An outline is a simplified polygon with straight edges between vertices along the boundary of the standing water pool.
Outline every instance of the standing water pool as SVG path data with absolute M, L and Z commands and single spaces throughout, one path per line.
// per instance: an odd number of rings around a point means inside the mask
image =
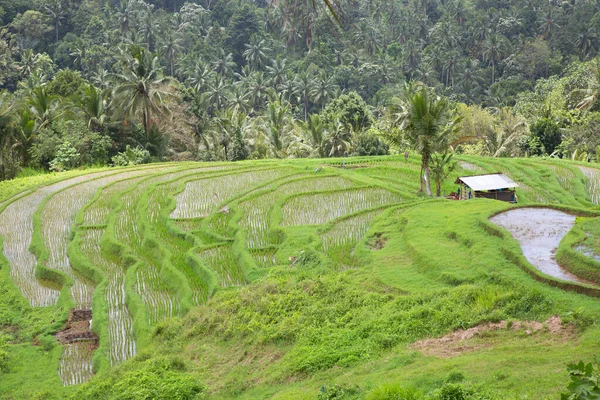
M 519 243 L 526 259 L 544 274 L 563 280 L 581 283 L 589 283 L 567 271 L 558 264 L 555 259 L 555 254 L 561 240 L 573 228 L 576 217 L 560 211 L 548 208 L 520 208 L 507 211 L 492 217 L 490 221 L 508 230 Z

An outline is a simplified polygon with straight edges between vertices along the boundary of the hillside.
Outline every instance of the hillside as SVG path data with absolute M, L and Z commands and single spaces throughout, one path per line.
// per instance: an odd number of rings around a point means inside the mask
M 3 250 L 0 273 L 0 398 L 203 398 L 358 398 L 385 399 L 402 390 L 414 390 L 414 398 L 438 396 L 452 390 L 488 398 L 555 398 L 568 385 L 567 363 L 592 359 L 600 332 L 594 322 L 600 317 L 595 256 L 596 245 L 599 166 L 552 159 L 497 159 L 464 157 L 443 186 L 444 194 L 457 189 L 453 183 L 458 175 L 502 171 L 519 183 L 519 206 L 547 204 L 580 216 L 558 250 L 557 260 L 592 284 L 570 284 L 541 274 L 522 257 L 518 243 L 506 232 L 487 221 L 489 217 L 511 207 L 507 203 L 481 199 L 454 201 L 417 196 L 420 163 L 412 153 L 407 161 L 397 156 L 317 160 L 280 160 L 231 163 L 177 163 L 69 172 L 0 183 L 0 232 Z M 92 330 L 84 322 L 91 316 L 68 313 L 72 309 L 92 309 Z M 587 256 L 574 250 L 582 242 L 589 249 Z

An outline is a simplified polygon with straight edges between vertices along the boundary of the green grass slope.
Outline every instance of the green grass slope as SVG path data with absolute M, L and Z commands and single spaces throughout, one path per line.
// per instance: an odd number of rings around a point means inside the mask
M 0 255 L 0 398 L 230 398 L 381 399 L 404 398 L 557 398 L 568 382 L 565 364 L 594 356 L 600 333 L 600 291 L 594 287 L 563 282 L 541 274 L 525 260 L 516 241 L 507 232 L 487 222 L 490 216 L 514 206 L 486 199 L 458 202 L 418 196 L 419 158 L 412 154 L 408 162 L 397 156 L 352 159 L 259 161 L 223 164 L 195 163 L 150 166 L 143 175 L 116 175 L 76 215 L 67 252 L 74 271 L 93 284 L 94 331 L 100 338 L 99 347 L 89 359 L 76 359 L 51 336 L 63 327 L 71 300 L 71 280 L 58 273 L 46 274 L 62 292 L 58 302 L 46 307 L 31 307 L 10 274 L 16 263 Z M 547 159 L 495 159 L 463 157 L 458 168 L 444 184 L 443 193 L 455 190 L 456 176 L 501 171 L 519 182 L 519 206 L 552 206 L 581 216 L 561 245 L 556 258 L 575 273 L 595 281 L 599 209 L 595 203 L 596 175 L 574 163 Z M 14 183 L 0 210 L 53 182 L 72 177 L 60 175 Z M 59 373 L 66 366 L 89 365 L 96 373 L 88 384 L 64 387 Z M 475 327 L 481 332 L 464 340 L 424 341 Z M 562 326 L 543 325 L 556 314 L 563 320 Z M 37 243 L 44 243 L 44 230 L 35 229 Z M 64 189 L 77 196 L 79 183 Z M 480 327 L 505 321 L 497 330 Z M 36 206 L 38 220 L 47 201 Z

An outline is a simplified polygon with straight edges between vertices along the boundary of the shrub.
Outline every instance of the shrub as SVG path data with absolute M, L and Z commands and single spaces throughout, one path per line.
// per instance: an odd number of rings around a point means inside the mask
M 567 367 L 571 381 L 567 388 L 568 392 L 561 394 L 561 400 L 578 400 L 597 399 L 600 395 L 600 359 L 597 358 L 594 362 L 587 363 L 587 364 L 580 360 L 578 364 L 569 364 Z
M 114 370 L 107 375 L 98 377 L 80 389 L 73 397 L 77 399 L 81 398 L 106 399 L 156 399 L 183 400 L 199 398 L 206 390 L 205 386 L 185 372 L 185 365 L 179 358 L 165 357 L 143 357 L 134 359 Z
M 356 148 L 355 153 L 358 156 L 368 156 L 385 155 L 389 154 L 389 146 L 385 143 L 375 134 L 366 133 L 358 136 Z
M 146 150 L 138 146 L 138 147 L 133 148 L 127 145 L 125 151 L 119 153 L 112 158 L 112 163 L 116 166 L 125 166 L 143 164 L 149 162 L 150 157 L 150 153 Z
M 41 129 L 30 151 L 32 165 L 42 167 L 50 167 L 57 171 L 85 165 L 105 165 L 108 160 L 108 155 L 112 142 L 107 135 L 89 130 L 83 121 L 69 121 L 61 120 L 53 123 L 50 127 Z
M 411 388 L 404 388 L 398 384 L 385 384 L 378 387 L 372 391 L 366 396 L 366 400 L 418 400 L 423 399 L 423 396 L 418 392 Z

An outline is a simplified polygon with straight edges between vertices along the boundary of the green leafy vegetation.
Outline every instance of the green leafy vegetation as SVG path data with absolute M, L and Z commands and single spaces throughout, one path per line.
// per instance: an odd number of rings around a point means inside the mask
M 452 399 L 589 398 L 598 394 L 596 365 L 578 361 L 593 358 L 599 335 L 600 199 L 600 108 L 599 6 L 590 1 L 365 1 L 269 2 L 124 0 L 120 1 L 0 0 L 0 398 L 145 398 Z M 502 172 L 518 183 L 518 206 L 546 206 L 577 215 L 577 222 L 556 250 L 556 261 L 584 282 L 563 281 L 540 271 L 523 256 L 517 242 L 488 218 L 513 206 L 489 200 L 449 201 L 457 176 Z M 72 309 L 83 310 L 84 321 L 73 321 Z

